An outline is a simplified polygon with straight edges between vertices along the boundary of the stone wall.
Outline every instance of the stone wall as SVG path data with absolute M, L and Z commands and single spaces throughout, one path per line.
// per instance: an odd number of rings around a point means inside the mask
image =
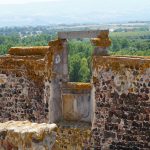
M 91 133 L 91 125 L 90 123 L 71 121 L 64 121 L 57 123 L 58 127 L 57 134 L 56 142 L 54 148 L 56 150 L 87 150 L 91 148 L 92 148 L 91 145 L 92 140 Z
M 51 124 L 41 123 L 43 124 L 32 123 L 28 121 L 7 121 L 9 122 L 1 123 L 0 124 L 0 150 L 41 150 L 50 150 L 52 149 L 56 139 L 56 133 L 57 127 L 55 124 Z
M 61 33 L 58 40 L 49 42 L 49 46 L 43 47 L 31 47 L 11 48 L 8 55 L 0 57 L 0 122 L 4 122 L 10 120 L 29 120 L 32 122 L 48 122 L 50 123 L 57 122 L 58 126 L 56 143 L 53 149 L 56 150 L 78 150 L 89 149 L 93 150 L 124 149 L 134 150 L 138 149 L 142 150 L 146 150 L 150 149 L 150 76 L 150 57 L 122 57 L 108 56 L 107 48 L 110 46 L 111 42 L 108 36 L 109 31 L 103 31 L 99 33 L 86 31 L 85 35 L 81 32 Z M 73 38 L 77 36 L 78 34 L 91 37 L 98 35 L 97 38 L 92 39 L 95 49 L 93 53 L 92 76 L 92 83 L 75 83 L 69 82 L 68 73 L 68 69 L 67 46 L 66 39 L 60 39 L 66 37 Z M 3 133 L 0 131 L 0 148 L 7 149 L 4 145 L 11 145 L 7 139 L 3 138 Z M 42 149 L 38 144 L 36 148 Z M 39 143 L 37 139 L 33 143 Z
M 61 86 L 62 82 L 68 82 L 68 69 L 67 65 L 68 65 L 66 44 L 66 40 L 59 39 L 54 41 L 49 42 L 49 46 L 29 47 L 14 47 L 10 49 L 7 55 L 0 57 L 0 105 L 1 103 L 0 110 L 0 122 L 4 122 L 10 120 L 29 120 L 33 122 L 49 122 L 54 123 L 62 118 L 62 107 L 61 90 Z
M 92 106 L 91 99 L 91 84 L 89 83 L 83 83 L 64 82 L 61 86 L 62 107 L 62 121 L 57 122 L 58 127 L 57 134 L 56 142 L 54 148 L 54 149 L 59 150 L 77 150 L 90 149 L 92 150 L 92 144 L 91 121 Z
M 48 102 L 44 102 L 44 83 L 40 84 L 41 85 L 34 83 L 35 82 L 29 80 L 25 77 L 24 76 L 16 77 L 16 74 L 11 73 L 13 72 L 7 71 L 9 72 L 1 72 L 0 77 L 1 75 L 1 80 L 5 80 L 6 81 L 0 83 L 0 111 L 0 122 L 4 122 L 10 120 L 29 120 L 33 122 L 47 122 L 48 120 Z
M 44 101 L 44 90 L 45 86 L 44 79 L 44 75 L 40 74 L 40 72 L 42 72 L 44 68 L 42 70 L 42 63 L 38 63 L 38 59 L 34 60 L 35 58 L 27 60 L 23 58 L 19 58 L 3 57 L 4 58 L 0 58 L 0 90 L 0 122 L 4 122 L 10 120 L 29 120 L 33 122 L 47 122 L 48 120 L 48 101 Z M 37 67 L 38 71 L 36 72 L 35 73 L 33 67 Z M 41 68 L 37 66 L 41 64 Z
M 64 120 L 73 121 L 78 121 L 91 122 L 92 105 L 91 100 L 91 84 L 89 83 L 77 83 L 69 82 L 67 83 L 63 83 L 62 88 L 62 102 L 63 114 L 63 118 Z
M 96 149 L 105 149 L 103 150 L 112 149 L 130 149 L 134 150 L 138 149 L 142 150 L 146 150 L 150 149 L 150 58 L 137 57 L 122 57 L 104 56 L 98 57 L 93 57 L 93 90 L 94 116 L 92 129 L 94 141 L 94 145 Z
M 38 51 L 49 50 L 49 47 L 41 47 L 39 48 L 26 48 L 27 50 L 26 54 L 23 50 L 23 53 L 26 56 L 21 56 L 22 48 L 20 48 L 20 54 L 18 48 L 17 51 L 19 53 L 15 53 L 16 49 L 17 48 L 11 49 L 10 48 L 10 53 L 13 55 L 8 54 L 7 56 L 0 57 L 0 122 L 4 122 L 10 120 L 29 120 L 33 122 L 48 122 L 48 111 L 49 111 L 48 107 L 50 92 L 50 84 L 48 79 L 52 71 L 45 66 L 45 62 L 48 62 L 44 56 L 37 54 L 34 51 Z M 33 51 L 34 53 L 36 55 L 31 55 L 29 54 Z

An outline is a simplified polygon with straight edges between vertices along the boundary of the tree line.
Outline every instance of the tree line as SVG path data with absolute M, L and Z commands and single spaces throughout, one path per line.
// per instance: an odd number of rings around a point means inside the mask
M 68 52 L 69 50 L 68 58 L 70 81 L 75 82 L 81 81 L 82 82 L 88 82 L 90 81 L 91 71 L 91 58 L 94 47 L 91 44 L 90 40 L 84 39 L 83 40 L 77 39 L 78 40 L 74 40 L 68 41 Z M 110 33 L 110 37 L 112 41 L 112 45 L 110 46 L 109 51 L 110 55 L 125 55 L 146 56 L 150 56 L 150 33 L 149 31 L 145 32 L 146 31 L 142 32 L 114 32 Z M 56 38 L 56 34 L 55 33 L 51 34 L 45 34 L 33 35 L 21 37 L 19 34 L 13 33 L 14 34 L 6 35 L 0 35 L 0 55 L 6 54 L 8 51 L 10 47 L 17 46 L 35 46 L 48 45 L 48 42 Z

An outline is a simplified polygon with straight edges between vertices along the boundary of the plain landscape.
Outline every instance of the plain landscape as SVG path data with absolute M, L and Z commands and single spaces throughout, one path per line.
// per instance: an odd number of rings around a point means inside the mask
M 62 31 L 96 30 L 99 29 L 110 29 L 110 37 L 112 41 L 111 47 L 109 49 L 109 55 L 122 55 L 145 56 L 150 56 L 150 21 L 134 21 L 122 24 L 118 23 L 112 24 L 102 24 L 104 25 L 96 24 L 73 24 L 67 25 L 63 24 L 44 26 L 39 26 L 9 27 L 4 27 L 0 28 L 0 54 L 2 55 L 7 54 L 8 50 L 12 47 L 21 46 L 43 46 L 43 45 L 47 46 L 49 41 L 53 40 L 57 38 L 57 32 Z M 77 82 L 77 81 L 88 82 L 90 81 L 91 71 L 91 58 L 93 49 L 94 49 L 89 39 L 76 39 L 74 40 L 69 40 L 68 43 L 69 56 L 68 54 L 69 62 L 69 69 L 70 81 Z

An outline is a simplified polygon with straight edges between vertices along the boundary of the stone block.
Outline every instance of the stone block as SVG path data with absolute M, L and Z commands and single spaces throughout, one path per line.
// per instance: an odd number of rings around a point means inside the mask
M 18 149 L 22 150 L 25 149 L 47 150 L 51 150 L 54 144 L 55 144 L 57 127 L 55 124 L 51 124 L 41 123 L 43 124 L 32 123 L 28 121 L 22 121 L 24 122 L 18 121 L 8 121 L 10 122 L 0 123 L 0 149 L 4 150 L 13 149 Z

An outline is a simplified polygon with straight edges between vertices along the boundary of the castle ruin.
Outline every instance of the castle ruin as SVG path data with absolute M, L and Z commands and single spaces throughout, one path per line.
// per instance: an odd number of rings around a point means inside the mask
M 101 150 L 117 149 L 146 150 L 150 149 L 150 57 L 135 57 L 113 56 L 109 56 L 107 50 L 111 43 L 108 30 L 99 30 L 95 31 L 81 31 L 59 32 L 57 40 L 49 42 L 48 46 L 36 47 L 12 47 L 9 51 L 7 55 L 0 57 L 0 143 L 0 150 L 21 150 L 38 149 L 37 146 L 44 150 L 48 149 L 59 150 Z M 67 39 L 73 39 L 75 38 L 90 38 L 94 48 L 92 59 L 92 75 L 90 83 L 77 83 L 69 82 L 68 69 L 68 62 Z M 10 132 L 12 125 L 18 127 L 26 125 L 35 128 L 39 126 L 41 130 L 41 123 L 45 123 L 41 132 L 47 133 L 46 130 L 50 130 L 50 134 L 43 134 L 39 133 L 41 136 L 29 138 L 28 128 L 24 129 L 28 138 L 24 138 L 22 144 L 13 141 L 9 141 L 9 137 L 13 135 L 17 140 L 19 136 Z M 5 133 L 3 129 L 7 126 L 11 125 Z M 51 140 L 51 145 L 43 141 Z M 54 125 L 50 126 L 47 125 L 54 123 L 58 126 Z M 43 146 L 43 142 L 50 146 Z M 35 127 L 32 123 L 38 123 Z M 24 133 L 19 130 L 22 136 Z M 7 148 L 10 144 L 10 149 Z

